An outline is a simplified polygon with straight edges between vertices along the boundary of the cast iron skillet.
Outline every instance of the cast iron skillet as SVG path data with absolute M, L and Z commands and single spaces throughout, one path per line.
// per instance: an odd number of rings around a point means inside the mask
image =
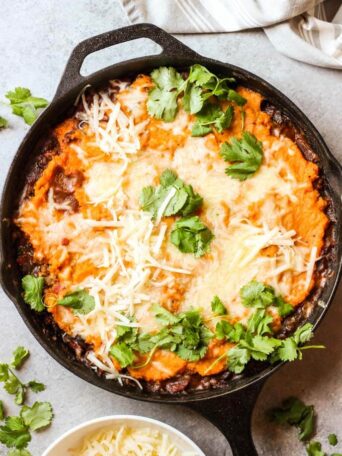
M 331 197 L 334 215 L 336 219 L 335 247 L 330 266 L 331 272 L 319 298 L 326 303 L 326 307 L 316 306 L 308 319 L 316 327 L 324 315 L 336 289 L 341 269 L 341 260 L 342 248 L 340 227 L 342 222 L 341 209 L 342 171 L 336 159 L 332 156 L 319 133 L 307 118 L 288 98 L 262 79 L 240 68 L 201 56 L 156 26 L 148 24 L 141 24 L 123 28 L 88 39 L 82 42 L 74 49 L 69 60 L 53 101 L 32 127 L 24 139 L 12 163 L 5 185 L 2 199 L 1 220 L 2 233 L 1 240 L 2 260 L 1 275 L 3 288 L 16 307 L 31 332 L 50 355 L 67 369 L 90 383 L 117 394 L 131 398 L 153 402 L 185 404 L 198 411 L 214 423 L 225 435 L 230 443 L 234 456 L 257 456 L 251 435 L 251 416 L 255 402 L 267 376 L 280 366 L 263 366 L 243 377 L 235 379 L 222 389 L 197 391 L 182 395 L 154 394 L 131 388 L 127 386 L 121 387 L 117 382 L 98 377 L 93 371 L 77 361 L 58 338 L 48 337 L 41 318 L 24 303 L 21 295 L 20 272 L 16 264 L 16 253 L 11 236 L 12 228 L 10 220 L 16 208 L 25 183 L 25 176 L 34 157 L 39 153 L 41 140 L 51 127 L 64 117 L 81 90 L 87 83 L 95 87 L 110 79 L 119 78 L 130 73 L 146 72 L 155 67 L 170 65 L 183 68 L 196 63 L 203 64 L 214 72 L 233 76 L 244 85 L 261 93 L 270 100 L 301 129 L 311 147 L 317 154 L 326 179 L 327 190 Z M 158 55 L 137 58 L 110 66 L 87 77 L 80 76 L 80 68 L 86 56 L 101 49 L 138 38 L 148 38 L 162 46 L 162 52 Z

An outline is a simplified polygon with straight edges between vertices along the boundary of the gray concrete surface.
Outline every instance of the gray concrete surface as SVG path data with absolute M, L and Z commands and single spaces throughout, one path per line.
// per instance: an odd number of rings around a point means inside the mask
M 127 20 L 117 0 L 2 0 L 0 6 L 0 100 L 6 91 L 20 85 L 31 88 L 35 95 L 52 99 L 67 58 L 75 45 L 84 38 L 127 24 Z M 184 408 L 141 403 L 114 396 L 82 381 L 65 370 L 46 354 L 27 329 L 12 304 L 0 290 L 0 361 L 8 360 L 12 349 L 19 344 L 27 346 L 33 355 L 22 373 L 25 378 L 36 378 L 47 384 L 47 390 L 38 397 L 53 402 L 56 417 L 50 429 L 34 436 L 30 449 L 37 456 L 56 438 L 71 427 L 85 420 L 110 414 L 128 413 L 144 415 L 160 419 L 182 430 L 197 442 L 208 456 L 231 454 L 224 437 L 206 420 Z M 307 352 L 304 360 L 284 367 L 268 380 L 257 403 L 253 425 L 253 433 L 260 455 L 274 456 L 305 455 L 305 448 L 298 442 L 294 430 L 272 426 L 265 418 L 265 410 L 289 395 L 296 395 L 315 405 L 318 413 L 318 437 L 332 453 L 325 440 L 330 432 L 339 433 L 341 441 L 337 449 L 342 451 L 342 330 L 342 291 L 341 289 L 317 333 L 316 340 L 326 344 L 326 351 Z M 249 31 L 234 34 L 201 36 L 183 36 L 179 38 L 202 54 L 239 65 L 265 78 L 285 93 L 298 104 L 319 129 L 334 154 L 342 159 L 342 131 L 341 126 L 342 72 L 312 67 L 289 59 L 277 53 L 261 31 Z M 4 106 L 0 104 L 0 114 L 9 118 L 10 128 L 0 133 L 0 179 L 2 187 L 9 165 L 18 146 L 28 129 L 20 118 L 12 116 Z M 84 67 L 84 73 L 135 55 L 142 55 L 155 51 L 156 47 L 150 43 L 139 43 L 124 45 L 97 54 L 88 59 Z M 0 398 L 10 405 L 9 412 L 16 413 L 11 399 L 0 387 Z M 7 451 L 1 446 L 0 455 L 5 455 Z

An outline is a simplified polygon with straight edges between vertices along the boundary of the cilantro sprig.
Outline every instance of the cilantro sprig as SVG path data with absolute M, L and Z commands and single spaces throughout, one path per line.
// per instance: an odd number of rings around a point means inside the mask
M 140 368 L 148 364 L 157 348 L 166 349 L 173 352 L 183 359 L 189 361 L 197 361 L 205 356 L 208 346 L 213 334 L 204 324 L 199 311 L 195 310 L 191 310 L 177 314 L 173 314 L 159 305 L 155 304 L 152 308 L 156 318 L 162 327 L 157 333 L 139 333 L 138 329 L 133 327 L 117 326 L 117 338 L 110 351 L 111 355 L 117 360 L 122 368 L 130 366 L 134 368 Z M 150 353 L 143 365 L 134 365 L 137 353 Z
M 21 87 L 16 87 L 13 91 L 9 91 L 5 96 L 9 101 L 12 109 L 12 113 L 23 118 L 28 125 L 32 125 L 37 118 L 39 114 L 39 109 L 44 108 L 48 105 L 48 101 L 45 99 L 32 96 L 31 92 L 29 89 Z
M 4 384 L 4 389 L 10 394 L 15 396 L 15 403 L 18 405 L 22 405 L 25 401 L 26 394 L 28 389 L 36 393 L 42 391 L 46 388 L 43 384 L 36 381 L 30 381 L 27 383 L 22 382 L 14 371 L 16 369 L 20 369 L 25 361 L 29 356 L 29 351 L 24 347 L 19 346 L 15 349 L 13 353 L 11 364 L 3 363 L 0 364 L 0 382 Z
M 226 169 L 226 174 L 234 179 L 237 179 L 243 181 L 251 177 L 257 172 L 261 165 L 263 157 L 263 149 L 261 141 L 258 141 L 254 135 L 248 132 L 243 132 L 242 137 L 240 140 L 234 137 L 230 142 L 224 142 L 221 147 L 220 153 L 224 160 L 231 163 Z
M 65 295 L 62 299 L 58 300 L 58 305 L 72 308 L 75 314 L 80 314 L 84 315 L 89 313 L 94 310 L 95 306 L 95 301 L 94 297 L 89 294 L 86 290 L 76 290 Z
M 203 204 L 203 199 L 199 194 L 194 191 L 192 186 L 186 184 L 178 177 L 176 173 L 171 170 L 167 169 L 160 175 L 160 186 L 156 187 L 149 186 L 143 188 L 140 198 L 140 205 L 143 210 L 151 213 L 154 220 L 156 219 L 158 215 L 163 216 L 179 215 L 184 216 L 190 215 L 197 211 Z M 161 207 L 165 207 L 164 208 L 160 215 L 159 212 Z M 165 201 L 168 200 L 166 207 L 165 205 Z
M 19 416 L 10 416 L 5 418 L 5 422 L 0 428 L 0 442 L 8 448 L 15 448 L 19 450 L 26 448 L 31 439 L 31 431 L 35 431 L 43 429 L 50 425 L 53 417 L 53 413 L 51 405 L 49 402 L 36 402 L 31 406 L 23 406 Z M 17 454 L 25 456 L 25 452 L 12 452 L 13 455 Z M 27 450 L 26 454 L 30 454 Z
M 185 79 L 172 67 L 161 67 L 152 71 L 151 78 L 155 86 L 150 90 L 148 98 L 147 107 L 149 112 L 153 117 L 169 122 L 174 120 L 177 114 L 179 107 L 179 100 L 181 95 L 183 107 L 185 111 L 196 116 L 196 121 L 191 132 L 193 136 L 204 136 L 215 129 L 220 132 L 230 127 L 234 111 L 233 106 L 229 106 L 224 112 L 219 104 L 212 101 L 224 100 L 229 101 L 239 106 L 243 106 L 248 101 L 237 92 L 231 88 L 231 84 L 236 82 L 234 78 L 220 78 L 202 65 L 196 64 L 190 67 L 189 76 Z

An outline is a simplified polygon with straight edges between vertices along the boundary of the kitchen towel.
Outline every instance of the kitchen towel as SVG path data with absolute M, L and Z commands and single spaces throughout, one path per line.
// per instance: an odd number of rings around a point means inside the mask
M 276 49 L 289 57 L 314 65 L 331 68 L 342 69 L 342 0 L 195 0 L 120 0 L 131 23 L 149 22 L 159 26 L 169 32 L 174 34 L 231 32 L 245 29 L 262 27 Z

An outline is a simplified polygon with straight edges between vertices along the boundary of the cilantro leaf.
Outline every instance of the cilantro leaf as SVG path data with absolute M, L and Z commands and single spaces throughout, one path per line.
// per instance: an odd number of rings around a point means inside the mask
M 309 456 L 326 456 L 326 452 L 325 454 L 321 449 L 321 443 L 320 443 L 316 441 L 311 441 L 306 448 L 307 454 Z
M 291 397 L 285 400 L 284 400 L 281 407 L 271 410 L 271 418 L 276 422 L 280 424 L 289 424 L 298 427 L 299 431 L 299 437 L 301 441 L 307 440 L 311 438 L 314 432 L 315 420 L 315 416 L 314 407 L 305 405 L 299 398 Z
M 212 132 L 212 128 L 209 124 L 208 126 L 204 125 L 203 125 L 197 121 L 193 124 L 191 135 L 194 137 L 200 137 L 205 136 L 209 133 Z
M 175 222 L 172 229 L 170 238 L 172 243 L 183 253 L 193 253 L 197 257 L 202 256 L 210 250 L 210 243 L 214 237 L 212 233 L 203 223 L 197 215 L 196 216 L 183 218 Z
M 242 106 L 246 104 L 247 100 L 237 92 L 235 90 L 231 89 L 229 89 L 228 94 L 228 100 L 235 102 L 238 106 Z
M 177 101 L 178 93 L 175 91 L 164 91 L 156 87 L 149 92 L 149 96 L 147 104 L 149 114 L 157 119 L 161 119 L 167 122 L 172 122 L 175 118 L 178 111 L 178 105 Z
M 260 282 L 253 280 L 242 287 L 240 291 L 241 300 L 243 304 L 247 307 L 262 308 L 266 308 L 271 305 L 277 307 L 279 315 L 283 317 L 287 316 L 293 311 L 293 307 L 288 303 L 280 296 L 276 295 L 274 288 L 270 286 Z
M 30 430 L 34 431 L 39 430 L 46 427 L 50 425 L 53 417 L 52 405 L 48 402 L 35 402 L 32 407 L 24 405 L 20 412 L 20 416 L 25 424 Z
M 224 320 L 222 320 L 216 324 L 215 333 L 217 339 L 221 340 L 225 339 L 231 342 L 238 343 L 241 339 L 245 337 L 245 329 L 241 323 L 235 323 L 234 325 Z
M 45 308 L 42 298 L 44 282 L 44 277 L 36 277 L 32 275 L 27 275 L 22 278 L 22 286 L 24 291 L 24 295 L 23 297 L 25 302 L 30 305 L 31 309 L 41 313 Z
M 222 316 L 220 315 L 225 315 L 227 314 L 227 310 L 220 298 L 217 295 L 212 299 L 211 304 L 211 308 L 214 314 L 215 313 L 217 315 Z
M 273 302 L 275 298 L 275 294 L 273 288 L 262 283 L 252 280 L 240 289 L 240 294 L 241 300 L 243 305 L 247 307 L 264 308 L 270 306 Z
M 179 322 L 179 317 L 170 312 L 166 309 L 158 304 L 154 304 L 152 307 L 152 311 L 153 311 L 158 322 L 164 325 L 170 325 L 175 324 Z
M 151 72 L 151 76 L 152 80 L 158 88 L 166 90 L 179 89 L 184 82 L 182 76 L 172 67 L 161 67 L 156 69 Z
M 0 421 L 2 421 L 4 419 L 5 415 L 4 405 L 2 400 L 0 400 Z
M 178 90 L 184 81 L 180 74 L 172 67 L 161 67 L 151 72 L 152 81 L 155 83 L 155 87 L 149 92 L 147 106 L 149 114 L 158 119 L 161 119 L 167 122 L 173 121 L 178 111 L 178 107 L 177 98 L 179 94 Z
M 94 297 L 89 294 L 86 290 L 76 290 L 76 291 L 66 294 L 63 298 L 58 301 L 58 305 L 69 307 L 73 309 L 76 314 L 82 314 L 84 315 L 89 313 L 94 310 L 95 306 L 95 301 Z
M 11 363 L 12 367 L 16 368 L 14 369 L 19 369 L 23 364 L 26 359 L 28 358 L 30 353 L 29 352 L 25 347 L 19 346 L 14 350 L 13 355 L 13 357 Z
M 230 143 L 226 142 L 222 144 L 220 153 L 224 160 L 232 163 L 226 170 L 226 174 L 231 177 L 238 180 L 243 181 L 255 174 L 256 171 L 260 168 L 263 157 L 263 151 L 262 144 L 253 134 L 244 131 L 241 139 L 232 138 Z
M 32 456 L 30 452 L 26 449 L 12 449 L 8 452 L 7 456 Z
M 273 323 L 273 317 L 266 313 L 265 309 L 257 309 L 251 316 L 248 321 L 247 325 L 247 329 L 250 333 L 259 335 L 272 334 L 272 330 L 270 325 Z
M 6 382 L 8 380 L 9 376 L 9 368 L 8 364 L 2 363 L 0 363 L 0 382 Z
M 228 366 L 230 371 L 235 373 L 238 374 L 242 372 L 245 368 L 246 364 L 250 361 L 251 357 L 251 355 L 250 351 L 246 348 L 245 348 L 238 345 L 237 346 L 229 350 L 228 355 Z
M 5 128 L 7 128 L 8 124 L 8 123 L 7 119 L 4 118 L 0 116 L 0 129 Z
M 122 368 L 132 365 L 135 359 L 135 356 L 132 349 L 129 345 L 124 342 L 119 342 L 111 346 L 110 353 L 119 363 Z
M 30 90 L 26 88 L 18 87 L 13 91 L 9 91 L 5 96 L 10 101 L 10 105 L 12 109 L 13 114 L 23 117 L 25 121 L 28 125 L 32 125 L 38 116 L 38 109 L 46 107 L 48 105 L 48 101 L 43 98 L 33 97 Z
M 22 418 L 10 416 L 6 418 L 3 426 L 0 426 L 0 442 L 4 444 L 8 448 L 14 447 L 18 449 L 25 448 L 30 441 L 31 437 L 30 433 Z
M 332 446 L 336 446 L 338 442 L 338 440 L 336 434 L 329 434 L 328 439 L 329 444 Z
M 202 108 L 204 103 L 204 99 L 202 95 L 202 91 L 201 88 L 194 85 L 187 84 L 187 86 L 184 93 L 183 102 L 183 106 L 185 111 L 190 113 L 193 114 L 198 113 Z
M 30 381 L 27 385 L 32 391 L 36 393 L 41 392 L 45 390 L 45 386 L 44 384 L 33 380 L 34 381 Z
M 152 214 L 153 219 L 156 219 L 159 214 L 160 207 L 164 207 L 162 216 L 181 215 L 185 216 L 193 213 L 199 209 L 203 203 L 202 197 L 194 191 L 191 185 L 186 185 L 173 171 L 166 169 L 160 177 L 160 186 L 156 188 L 151 186 L 143 188 L 140 198 L 140 204 L 142 209 Z M 165 201 L 168 202 L 165 206 Z

